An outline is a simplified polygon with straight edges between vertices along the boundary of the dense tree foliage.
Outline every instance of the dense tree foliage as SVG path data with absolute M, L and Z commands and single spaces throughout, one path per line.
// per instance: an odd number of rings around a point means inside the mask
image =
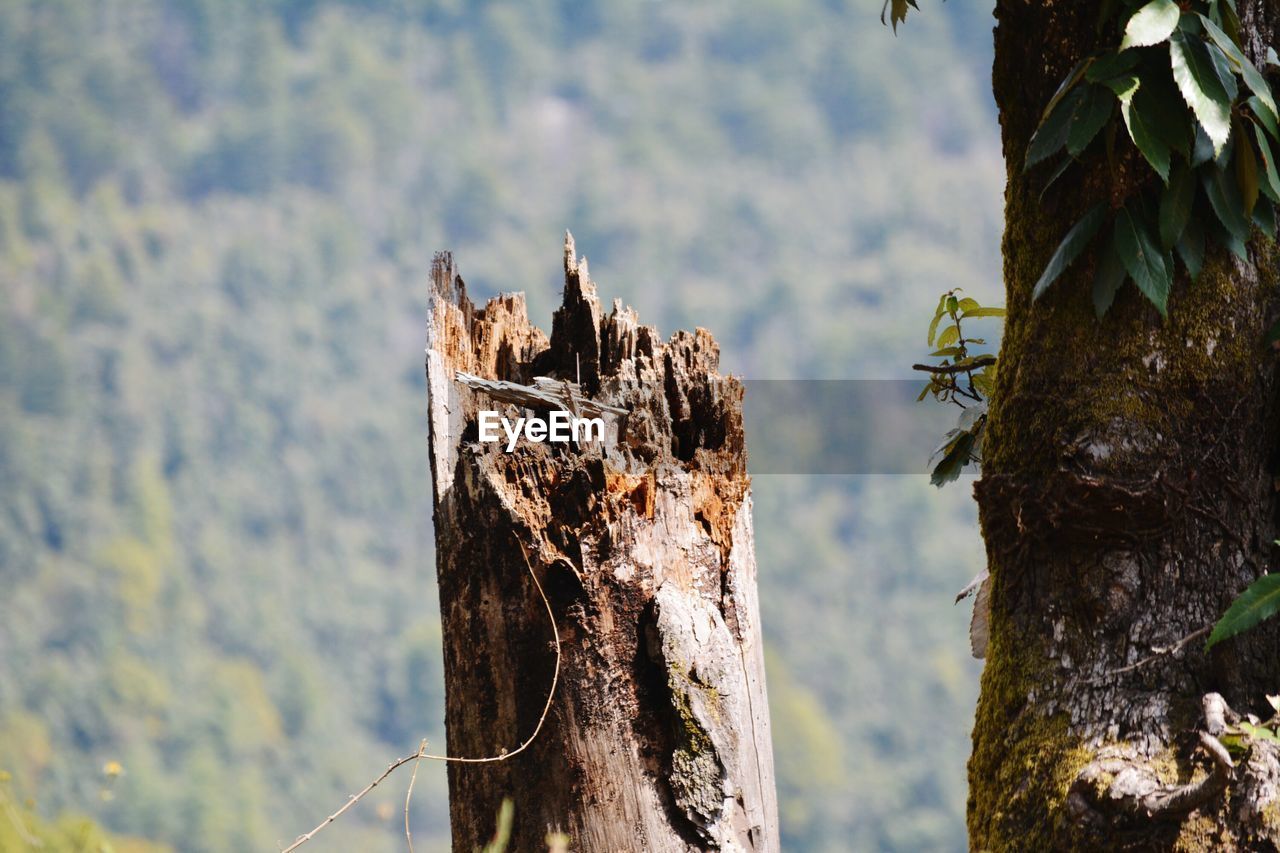
M 282 2 L 16 0 L 0 5 L 0 694 L 0 766 L 43 815 L 87 812 L 111 830 L 196 850 L 264 849 L 302 829 L 424 734 L 442 745 L 439 627 L 433 588 L 421 349 L 426 273 L 434 249 L 455 249 L 475 290 L 526 289 L 536 318 L 558 298 L 561 229 L 571 227 L 603 285 L 670 329 L 712 326 L 731 370 L 752 377 L 887 377 L 909 363 L 938 292 L 957 286 L 984 300 L 997 294 L 1000 162 L 988 92 L 989 18 L 957 3 L 920 18 L 897 44 L 863 2 L 618 3 Z M 960 613 L 948 601 L 982 557 L 963 490 L 934 499 L 926 478 L 757 480 L 757 526 L 785 841 L 808 850 L 963 848 L 964 761 L 975 685 Z M 331 849 L 390 849 L 398 842 L 400 792 L 391 790 L 330 832 Z M 445 840 L 443 773 L 431 767 L 418 778 L 416 842 Z

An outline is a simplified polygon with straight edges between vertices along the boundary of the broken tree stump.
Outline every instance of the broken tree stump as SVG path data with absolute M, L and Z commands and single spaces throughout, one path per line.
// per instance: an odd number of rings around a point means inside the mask
M 566 236 L 564 304 L 555 312 L 550 340 L 528 321 L 523 294 L 504 294 L 475 309 L 448 253 L 437 255 L 432 273 L 427 362 L 437 564 L 443 624 L 448 754 L 479 759 L 513 749 L 536 729 L 557 662 L 550 624 L 530 570 L 540 579 L 558 623 L 562 656 L 559 686 L 544 727 L 526 751 L 500 762 L 448 766 L 453 849 L 470 853 L 489 840 L 503 798 L 516 805 L 510 850 L 539 851 L 549 830 L 567 832 L 573 850 L 586 852 L 714 850 L 777 851 L 777 817 L 739 380 L 718 376 L 718 347 L 707 331 L 679 332 L 666 342 L 617 302 L 606 317 L 586 268 Z M 605 440 L 577 444 L 520 442 L 513 452 L 479 440 L 479 411 L 518 412 L 485 391 L 487 379 L 551 391 L 568 382 L 611 421 Z

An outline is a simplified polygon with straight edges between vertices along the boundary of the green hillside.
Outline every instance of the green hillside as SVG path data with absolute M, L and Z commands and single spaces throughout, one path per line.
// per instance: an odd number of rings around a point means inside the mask
M 544 328 L 559 294 L 561 234 L 570 227 L 607 296 L 620 296 L 665 331 L 706 325 L 723 344 L 725 368 L 754 379 L 904 377 L 940 291 L 957 286 L 998 303 L 1001 160 L 988 86 L 990 14 L 958 3 L 930 5 L 901 40 L 879 25 L 874 0 L 534 1 L 0 0 L 0 769 L 12 774 L 12 795 L 49 819 L 84 812 L 111 832 L 196 851 L 269 849 L 310 827 L 424 735 L 443 745 L 441 664 L 432 549 L 422 358 L 426 273 L 434 250 L 452 248 L 476 293 L 523 289 Z M 963 849 L 964 774 L 978 667 L 967 657 L 966 614 L 949 601 L 982 561 L 967 485 L 935 492 L 922 477 L 758 477 L 756 521 L 786 848 L 798 850 Z M 310 845 L 311 850 L 402 850 L 403 781 L 375 795 Z M 424 766 L 415 792 L 417 849 L 447 848 L 445 774 Z

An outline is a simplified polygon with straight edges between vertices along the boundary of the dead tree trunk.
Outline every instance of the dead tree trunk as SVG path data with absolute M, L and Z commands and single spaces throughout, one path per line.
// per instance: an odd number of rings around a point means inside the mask
M 562 659 L 558 692 L 543 730 L 526 751 L 505 762 L 449 765 L 453 849 L 470 853 L 489 837 L 504 796 L 515 802 L 511 850 L 540 850 L 549 829 L 567 832 L 577 851 L 778 850 L 778 834 L 739 382 L 718 376 L 718 348 L 707 331 L 679 332 L 666 343 L 617 302 L 606 317 L 570 238 L 566 239 L 564 304 L 555 314 L 550 340 L 528 321 L 523 294 L 503 294 L 477 310 L 469 300 L 449 254 L 439 254 L 433 268 L 427 362 L 438 575 L 443 622 L 448 752 L 459 757 L 491 756 L 525 741 L 538 724 L 553 675 L 555 652 L 547 612 L 529 573 L 535 571 L 547 593 L 560 632 Z M 531 386 L 537 376 L 576 382 L 581 396 L 629 410 L 624 418 L 611 417 L 606 441 L 576 444 L 521 442 L 514 450 L 477 440 L 479 411 L 521 412 L 455 380 L 458 372 Z

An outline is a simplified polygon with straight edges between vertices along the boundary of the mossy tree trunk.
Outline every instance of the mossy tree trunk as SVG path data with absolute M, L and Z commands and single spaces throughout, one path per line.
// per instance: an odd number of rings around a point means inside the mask
M 1122 163 L 1118 179 L 1095 157 L 1039 200 L 1050 166 L 1023 173 L 1024 150 L 1052 93 L 1077 59 L 1118 41 L 1117 34 L 1096 32 L 1100 2 L 1001 0 L 998 4 L 994 79 L 1008 172 L 1004 266 L 1009 314 L 977 495 L 992 577 L 991 632 L 970 760 L 969 830 L 972 849 L 1275 849 L 1280 840 L 1280 766 L 1273 752 L 1257 748 L 1226 784 L 1213 784 L 1216 767 L 1198 740 L 1205 694 L 1218 692 L 1236 709 L 1271 715 L 1263 694 L 1280 692 L 1280 645 L 1275 628 L 1264 628 L 1205 652 L 1203 634 L 1171 651 L 1179 642 L 1212 624 L 1241 590 L 1276 563 L 1276 358 L 1262 343 L 1276 312 L 1277 251 L 1265 238 L 1253 240 L 1248 264 L 1216 249 L 1196 284 L 1179 273 L 1166 321 L 1128 284 L 1104 321 L 1095 320 L 1091 302 L 1092 263 L 1080 263 L 1033 306 L 1030 291 L 1058 241 L 1088 206 L 1102 199 L 1122 200 L 1139 164 Z M 1280 8 L 1274 1 L 1239 0 L 1245 41 L 1256 62 L 1275 41 Z
M 552 679 L 556 652 L 546 610 L 529 573 L 536 572 L 558 625 L 563 656 L 558 689 L 544 727 L 526 751 L 500 762 L 449 765 L 453 849 L 470 853 L 489 839 L 503 798 L 513 799 L 515 819 L 509 850 L 537 851 L 550 829 L 566 832 L 575 851 L 777 851 L 778 833 L 742 418 L 742 384 L 718 375 L 718 346 L 705 330 L 678 333 L 666 343 L 619 303 L 604 314 L 584 262 L 576 259 L 571 238 L 565 244 L 566 288 L 549 338 L 529 323 L 522 294 L 503 294 L 479 309 L 472 305 L 447 253 L 438 257 L 433 271 L 427 364 L 438 571 L 443 622 L 448 752 L 452 756 L 481 757 L 512 749 L 535 732 Z M 629 411 L 622 422 L 612 422 L 604 443 L 521 443 L 514 450 L 477 440 L 480 410 L 523 414 L 456 380 L 457 372 L 529 385 L 542 376 L 579 384 L 581 396 Z

